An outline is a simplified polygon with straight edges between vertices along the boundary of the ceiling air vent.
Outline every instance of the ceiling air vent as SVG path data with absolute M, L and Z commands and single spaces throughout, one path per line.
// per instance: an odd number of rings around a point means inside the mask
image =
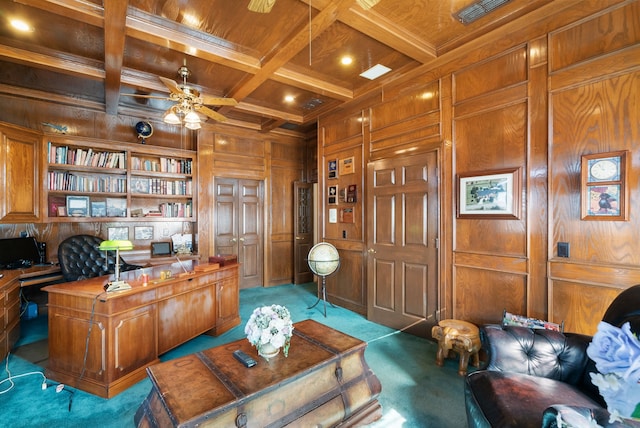
M 304 104 L 303 103 L 302 108 L 306 110 L 310 110 L 314 109 L 320 105 L 324 103 L 323 102 L 322 100 L 317 98 L 312 98 Z
M 483 17 L 494 10 L 510 1 L 511 0 L 480 0 L 466 7 L 455 14 L 454 17 L 460 22 L 465 25 L 467 25 Z

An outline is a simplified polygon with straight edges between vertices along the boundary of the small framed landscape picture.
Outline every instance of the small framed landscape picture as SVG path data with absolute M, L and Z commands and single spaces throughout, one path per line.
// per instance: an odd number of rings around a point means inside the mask
M 106 215 L 109 217 L 126 217 L 127 211 L 127 203 L 126 199 L 118 198 L 106 198 Z
M 520 219 L 520 196 L 521 190 L 520 181 L 521 167 L 458 175 L 458 203 L 457 218 L 463 218 Z
M 129 228 L 127 227 L 109 227 L 108 230 L 108 239 L 111 240 L 129 240 Z
M 135 226 L 134 229 L 134 239 L 137 240 L 148 240 L 153 239 L 153 226 Z
M 105 217 L 106 215 L 106 202 L 104 201 L 91 201 L 91 216 L 94 217 Z

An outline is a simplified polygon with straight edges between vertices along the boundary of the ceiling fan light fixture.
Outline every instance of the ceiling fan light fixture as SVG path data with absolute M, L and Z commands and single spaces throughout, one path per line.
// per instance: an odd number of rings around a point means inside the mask
M 170 108 L 166 113 L 163 118 L 163 121 L 168 124 L 177 125 L 181 124 L 181 120 L 180 119 L 175 112 L 173 108 Z
M 192 109 L 185 114 L 184 121 L 187 124 L 195 124 L 195 123 L 199 124 L 201 121 L 199 116 Z
M 196 130 L 201 128 L 201 126 L 200 122 L 186 122 L 185 120 L 185 127 L 192 130 Z

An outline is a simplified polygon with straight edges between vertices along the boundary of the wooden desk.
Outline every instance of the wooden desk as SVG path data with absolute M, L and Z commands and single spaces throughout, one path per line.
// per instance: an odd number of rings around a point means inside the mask
M 52 265 L 38 265 L 27 268 L 12 270 L 1 270 L 2 278 L 0 278 L 0 362 L 6 357 L 20 337 L 20 287 L 30 285 L 41 284 L 52 281 L 58 280 L 62 277 L 58 266 Z
M 133 289 L 106 293 L 104 287 L 111 277 L 107 276 L 43 287 L 48 292 L 49 346 L 49 361 L 46 373 L 52 379 L 106 398 L 112 397 L 145 377 L 145 368 L 159 361 L 158 356 L 202 333 L 219 334 L 239 324 L 238 264 L 222 268 L 204 265 L 214 270 L 193 271 L 197 264 L 191 261 L 144 269 L 151 277 L 146 287 L 137 277 L 138 271 L 125 272 L 120 276 L 131 285 Z M 161 271 L 172 271 L 172 278 L 160 280 Z M 89 336 L 88 352 L 85 361 L 85 344 Z M 185 275 L 184 268 L 191 272 Z
M 364 359 L 366 343 L 311 320 L 295 323 L 288 359 L 282 353 L 268 361 L 258 357 L 256 351 L 245 339 L 152 366 L 147 370 L 154 387 L 134 416 L 137 427 L 279 427 L 286 425 L 306 427 L 354 426 L 368 424 L 381 417 L 381 408 L 377 399 L 381 389 L 379 381 Z M 237 348 L 255 357 L 259 364 L 247 369 L 231 355 Z

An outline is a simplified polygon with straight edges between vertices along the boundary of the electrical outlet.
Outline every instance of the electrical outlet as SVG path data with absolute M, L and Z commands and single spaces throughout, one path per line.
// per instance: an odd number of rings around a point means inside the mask
M 558 242 L 557 245 L 557 256 L 559 257 L 563 257 L 568 258 L 570 253 L 570 249 L 569 244 L 568 242 Z

